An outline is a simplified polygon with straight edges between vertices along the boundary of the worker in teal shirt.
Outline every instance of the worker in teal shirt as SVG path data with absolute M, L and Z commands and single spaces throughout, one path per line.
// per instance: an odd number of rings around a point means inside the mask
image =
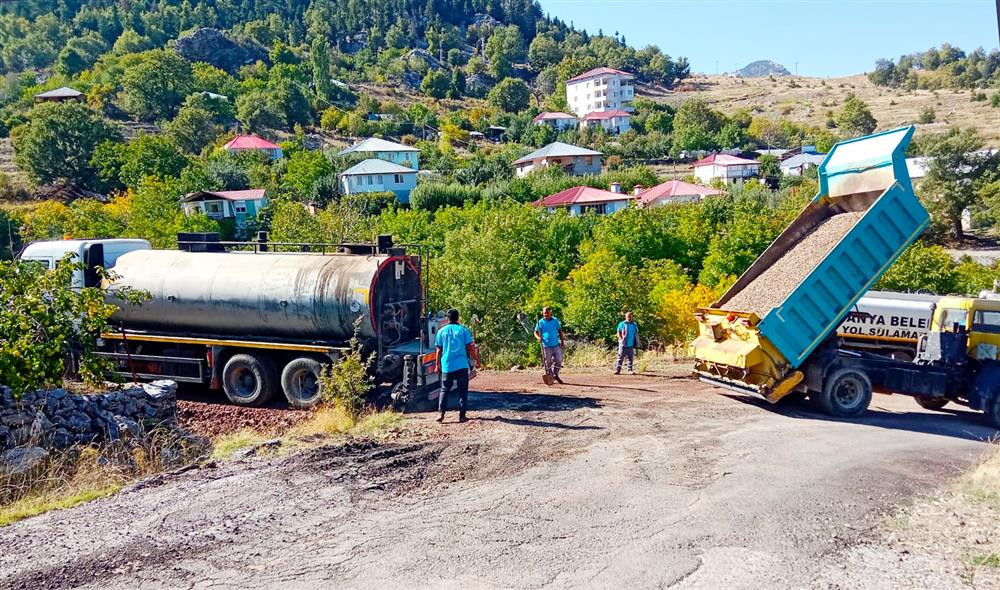
M 437 422 L 443 422 L 447 406 L 447 396 L 453 385 L 457 388 L 459 396 L 459 422 L 465 422 L 470 368 L 478 365 L 478 353 L 470 330 L 459 323 L 459 312 L 455 309 L 450 309 L 447 313 L 449 323 L 438 330 L 435 340 L 437 363 L 442 385 L 439 398 L 439 415 Z
M 628 369 L 630 374 L 635 374 L 633 370 L 635 354 L 635 349 L 638 343 L 638 329 L 633 320 L 633 316 L 632 312 L 626 312 L 624 320 L 619 323 L 616 334 L 618 339 L 619 346 L 615 370 L 616 375 L 620 375 L 624 359 L 628 359 Z
M 559 375 L 563 360 L 563 334 L 560 321 L 554 317 L 551 307 L 544 307 L 543 316 L 536 324 L 534 332 L 536 339 L 541 344 L 543 365 L 547 376 L 559 383 L 563 383 Z

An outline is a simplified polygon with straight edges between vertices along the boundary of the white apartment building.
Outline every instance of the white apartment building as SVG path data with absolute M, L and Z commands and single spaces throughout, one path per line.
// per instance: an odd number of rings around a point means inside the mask
M 601 67 L 586 72 L 566 81 L 567 102 L 571 111 L 581 117 L 596 111 L 622 110 L 631 113 L 633 109 L 635 75 L 626 72 L 605 67 Z

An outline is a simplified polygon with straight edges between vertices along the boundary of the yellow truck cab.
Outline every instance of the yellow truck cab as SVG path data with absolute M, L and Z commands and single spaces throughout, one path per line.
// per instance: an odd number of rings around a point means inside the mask
M 963 331 L 967 333 L 968 356 L 979 361 L 1000 360 L 1000 300 L 963 297 L 944 297 L 939 303 L 934 315 L 931 328 L 932 331 L 947 332 Z

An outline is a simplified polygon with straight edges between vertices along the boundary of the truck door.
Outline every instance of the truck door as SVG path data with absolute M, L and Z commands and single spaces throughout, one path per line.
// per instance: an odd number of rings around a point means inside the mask
M 1000 310 L 980 309 L 974 309 L 972 313 L 972 326 L 968 343 L 970 356 L 979 360 L 998 360 L 1000 348 Z
M 83 287 L 99 287 L 101 282 L 101 276 L 100 269 L 104 267 L 104 248 L 103 244 L 97 243 L 90 243 L 84 251 L 84 260 Z

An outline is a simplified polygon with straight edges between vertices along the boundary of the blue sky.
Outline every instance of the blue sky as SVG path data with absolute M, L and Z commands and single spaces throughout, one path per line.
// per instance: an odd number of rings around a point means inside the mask
M 731 71 L 759 59 L 770 59 L 781 63 L 794 74 L 797 61 L 799 74 L 813 76 L 844 76 L 872 70 L 876 59 L 921 51 L 946 41 L 968 51 L 981 45 L 988 50 L 999 46 L 994 0 L 743 0 L 694 1 L 690 0 L 539 0 L 545 12 L 593 33 L 602 28 L 606 35 L 618 31 L 625 35 L 627 44 L 638 47 L 654 43 L 670 56 L 687 56 L 695 72 L 715 73 L 717 60 L 719 72 Z

